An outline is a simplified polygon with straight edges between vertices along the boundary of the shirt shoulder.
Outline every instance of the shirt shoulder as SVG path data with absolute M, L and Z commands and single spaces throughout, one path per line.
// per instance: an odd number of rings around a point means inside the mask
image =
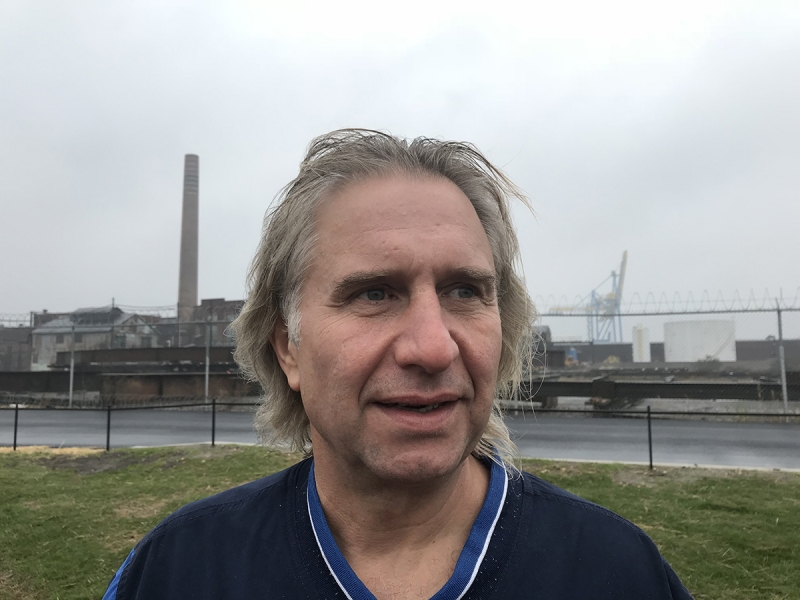
M 236 519 L 246 515 L 250 510 L 259 513 L 272 513 L 287 503 L 289 489 L 294 488 L 293 481 L 305 465 L 301 462 L 284 470 L 251 482 L 234 487 L 214 495 L 187 504 L 166 517 L 141 540 L 140 544 L 144 544 L 150 539 L 165 535 L 171 530 L 195 526 L 197 521 Z
M 286 597 L 306 598 L 305 586 L 298 575 L 298 549 L 295 515 L 299 488 L 305 486 L 310 461 L 303 461 L 286 470 L 186 505 L 165 518 L 138 543 L 120 573 L 115 600 L 196 598 L 285 597 L 275 594 L 274 590 L 285 590 Z
M 510 516 L 515 515 L 514 536 L 506 535 L 505 550 L 508 554 L 498 598 L 526 598 L 534 595 L 542 600 L 577 598 L 597 600 L 615 600 L 621 598 L 661 600 L 687 600 L 691 597 L 652 541 L 642 529 L 612 511 L 570 493 L 529 473 L 510 474 L 507 507 Z

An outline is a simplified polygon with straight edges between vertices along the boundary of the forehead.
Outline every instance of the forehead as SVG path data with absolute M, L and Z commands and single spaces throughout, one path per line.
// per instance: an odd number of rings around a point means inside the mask
M 455 184 L 445 178 L 396 175 L 369 179 L 348 185 L 324 197 L 316 213 L 316 263 L 323 264 L 328 268 L 346 263 L 359 262 L 354 268 L 376 268 L 391 263 L 401 265 L 413 264 L 420 267 L 432 265 L 494 269 L 490 244 L 476 211 L 467 197 Z

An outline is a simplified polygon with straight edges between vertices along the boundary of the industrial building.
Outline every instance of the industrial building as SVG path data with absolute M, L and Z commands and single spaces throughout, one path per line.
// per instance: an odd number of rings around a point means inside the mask
M 118 365 L 121 355 L 128 364 L 136 353 L 120 353 L 121 350 L 171 348 L 170 361 L 192 363 L 196 357 L 188 349 L 202 347 L 231 348 L 235 342 L 226 330 L 241 309 L 243 301 L 220 298 L 204 299 L 198 304 L 199 192 L 199 157 L 188 153 L 184 158 L 180 253 L 177 309 L 174 316 L 147 315 L 126 312 L 117 306 L 81 309 L 67 313 L 32 312 L 30 327 L 0 327 L 0 371 L 38 371 L 64 368 L 64 356 L 71 355 L 79 361 L 88 356 L 100 364 Z M 187 356 L 182 358 L 180 349 L 188 350 Z M 221 354 L 230 358 L 230 349 Z
M 58 352 L 134 347 L 152 347 L 157 341 L 158 331 L 141 316 L 123 312 L 119 307 L 108 307 L 80 309 L 71 313 L 57 315 L 32 330 L 31 370 L 47 370 L 55 362 Z

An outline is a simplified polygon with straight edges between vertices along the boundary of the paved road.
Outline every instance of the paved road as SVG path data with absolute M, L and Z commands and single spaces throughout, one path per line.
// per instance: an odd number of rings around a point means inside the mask
M 693 421 L 668 421 L 653 419 L 654 461 L 659 464 L 702 464 L 709 465 L 800 469 L 800 421 L 789 424 L 738 423 Z M 644 462 L 648 460 L 647 429 L 645 420 L 526 415 L 508 417 L 507 422 L 523 456 L 530 457 L 587 460 Z M 198 411 L 133 410 L 112 412 L 111 447 L 148 446 L 209 442 L 211 433 L 211 413 Z M 79 446 L 105 446 L 107 413 L 100 411 L 22 410 L 19 418 L 18 445 Z M 256 443 L 251 414 L 221 412 L 217 413 L 216 441 L 221 442 Z M 0 410 L 0 445 L 11 445 L 13 438 L 13 411 Z
M 760 423 L 685 421 L 652 419 L 653 461 L 659 464 L 697 464 L 723 466 L 800 469 L 800 421 L 796 420 L 792 423 Z M 523 456 L 543 458 L 631 462 L 648 462 L 647 423 L 642 419 L 548 416 L 508 417 L 506 421 Z

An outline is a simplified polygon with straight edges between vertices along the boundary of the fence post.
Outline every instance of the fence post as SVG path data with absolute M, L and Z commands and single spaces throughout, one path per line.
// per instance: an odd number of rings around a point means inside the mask
M 785 418 L 787 423 L 789 422 L 788 411 L 788 396 L 786 370 L 785 359 L 785 355 L 782 332 L 782 314 L 779 301 L 776 301 L 776 305 L 778 321 L 779 356 L 779 357 L 782 391 L 782 397 L 783 401 Z
M 73 324 L 71 328 L 70 360 L 69 390 L 69 402 L 68 407 L 72 409 L 73 401 L 74 377 L 74 363 L 75 341 L 75 325 Z
M 649 469 L 652 470 L 653 468 L 653 457 L 652 438 L 651 415 L 651 407 L 647 405 L 647 418 L 648 436 L 649 458 Z
M 112 409 L 110 403 L 107 408 L 107 417 L 106 440 L 106 451 L 110 451 L 110 439 L 111 417 L 111 413 Z
M 16 451 L 17 449 L 17 441 L 18 423 L 19 405 L 19 401 L 15 405 L 14 427 L 13 446 L 13 450 Z
M 214 447 L 215 445 L 215 437 L 216 415 L 216 396 L 212 400 L 212 427 L 211 446 Z

